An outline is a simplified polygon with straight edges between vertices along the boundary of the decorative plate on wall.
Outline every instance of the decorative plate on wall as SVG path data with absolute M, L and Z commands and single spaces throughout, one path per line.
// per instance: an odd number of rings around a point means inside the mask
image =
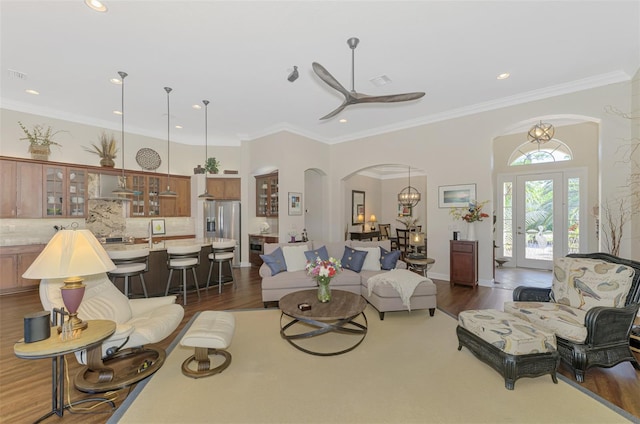
M 148 148 L 141 148 L 136 155 L 136 161 L 143 169 L 148 170 L 155 170 L 159 167 L 161 163 L 161 159 L 159 154 L 155 150 Z

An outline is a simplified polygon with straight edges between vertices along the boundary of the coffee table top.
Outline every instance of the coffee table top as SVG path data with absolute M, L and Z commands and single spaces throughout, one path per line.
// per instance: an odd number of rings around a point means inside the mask
M 282 312 L 292 317 L 322 321 L 343 319 L 356 316 L 363 312 L 366 306 L 367 302 L 362 296 L 349 292 L 341 290 L 331 290 L 331 301 L 326 303 L 322 303 L 317 300 L 317 289 L 310 289 L 289 293 L 280 299 L 279 306 Z M 308 303 L 312 309 L 305 311 L 301 311 L 297 306 L 301 303 Z

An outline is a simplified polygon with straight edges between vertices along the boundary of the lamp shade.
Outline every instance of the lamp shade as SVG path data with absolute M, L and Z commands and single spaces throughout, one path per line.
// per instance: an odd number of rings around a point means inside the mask
M 362 223 L 366 222 L 365 221 L 364 214 L 358 214 L 357 218 L 357 222 Z
M 424 233 L 418 232 L 411 232 L 410 235 L 409 244 L 412 246 L 422 246 L 424 243 Z
M 370 217 L 370 220 L 369 221 L 373 223 L 377 222 L 376 216 L 373 213 Z
M 22 276 L 29 279 L 48 279 L 73 277 L 91 275 L 111 271 L 117 268 L 102 246 L 90 230 L 60 230 L 54 235 L 45 248 Z

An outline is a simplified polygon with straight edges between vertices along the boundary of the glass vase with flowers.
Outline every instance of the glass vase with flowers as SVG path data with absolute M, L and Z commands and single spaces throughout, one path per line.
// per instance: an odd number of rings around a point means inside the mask
M 331 257 L 327 260 L 322 260 L 319 256 L 313 261 L 309 261 L 306 266 L 307 275 L 311 276 L 317 283 L 318 287 L 318 301 L 325 303 L 331 301 L 331 292 L 329 286 L 332 278 L 334 277 L 342 270 L 341 261 L 335 258 Z

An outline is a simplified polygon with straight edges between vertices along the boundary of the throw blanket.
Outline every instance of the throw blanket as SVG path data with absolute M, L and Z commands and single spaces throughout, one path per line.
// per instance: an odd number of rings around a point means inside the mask
M 394 269 L 388 272 L 375 275 L 367 280 L 368 292 L 369 296 L 371 296 L 373 290 L 376 285 L 382 283 L 387 283 L 393 287 L 399 294 L 403 304 L 411 312 L 410 299 L 416 288 L 421 282 L 429 280 L 423 276 L 408 270 L 402 269 Z

